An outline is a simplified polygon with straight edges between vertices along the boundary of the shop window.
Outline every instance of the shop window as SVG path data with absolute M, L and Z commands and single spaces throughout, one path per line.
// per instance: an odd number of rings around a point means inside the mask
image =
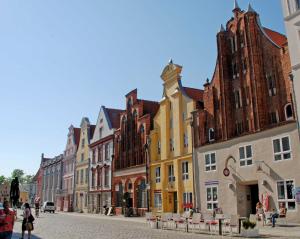
M 183 205 L 184 211 L 189 211 L 190 208 L 192 208 L 193 202 L 192 197 L 193 199 L 192 192 L 184 192 L 183 195 Z
M 296 210 L 296 206 L 295 197 L 293 193 L 294 187 L 294 181 L 292 180 L 285 180 L 281 181 L 278 181 L 277 184 L 278 202 L 278 208 L 283 207 L 281 206 L 285 207 L 288 210 Z
M 217 186 L 207 186 L 206 189 L 206 194 L 207 198 L 206 196 L 207 204 L 207 210 L 212 210 L 218 208 L 218 190 Z
M 157 210 L 161 210 L 162 208 L 162 197 L 161 193 L 154 193 L 154 206 Z

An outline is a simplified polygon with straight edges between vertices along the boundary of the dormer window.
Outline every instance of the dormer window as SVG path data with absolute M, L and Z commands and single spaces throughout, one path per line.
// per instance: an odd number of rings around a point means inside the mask
M 293 111 L 291 103 L 290 103 L 286 105 L 285 106 L 284 108 L 285 112 L 285 116 L 286 120 L 292 120 L 294 118 L 293 115 Z
M 215 135 L 214 128 L 210 128 L 209 131 L 209 136 L 208 134 L 209 138 L 209 142 L 213 142 L 215 139 Z

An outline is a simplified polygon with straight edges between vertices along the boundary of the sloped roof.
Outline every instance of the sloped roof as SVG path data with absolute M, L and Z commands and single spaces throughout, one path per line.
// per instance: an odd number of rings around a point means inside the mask
M 141 100 L 143 101 L 144 110 L 144 114 L 150 113 L 149 114 L 152 116 L 154 116 L 157 112 L 159 108 L 159 103 L 154 101 L 145 100 Z
M 107 113 L 110 121 L 112 125 L 112 128 L 116 129 L 120 127 L 120 114 L 125 111 L 118 109 L 106 108 Z
M 287 39 L 285 35 L 282 34 L 272 30 L 264 27 L 263 29 L 267 35 L 271 38 L 271 40 L 279 46 L 281 46 L 281 47 L 287 43 Z
M 80 139 L 80 137 L 81 129 L 79 128 L 74 128 L 74 132 L 75 142 L 76 146 L 78 147 Z
M 203 101 L 203 90 L 198 89 L 194 88 L 187 87 L 183 87 L 184 90 L 188 96 L 192 99 L 196 101 Z

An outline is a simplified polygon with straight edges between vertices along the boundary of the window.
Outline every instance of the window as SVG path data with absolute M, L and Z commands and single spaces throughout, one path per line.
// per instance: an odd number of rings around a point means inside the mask
M 95 155 L 96 153 L 95 148 L 92 152 L 92 163 L 95 164 Z
M 187 133 L 184 133 L 183 137 L 184 139 L 184 146 L 185 148 L 188 147 L 188 138 Z
M 82 168 L 80 171 L 80 184 L 83 184 L 83 174 L 84 172 Z
M 269 114 L 269 118 L 270 124 L 277 124 L 279 120 L 278 119 L 278 112 L 276 111 L 274 112 L 270 112 Z
M 80 183 L 79 182 L 79 170 L 77 170 L 76 173 L 76 184 Z
M 192 196 L 192 192 L 187 192 L 183 193 L 183 205 L 184 211 L 188 211 L 193 205 L 191 204 L 193 203 Z
M 186 117 L 186 113 L 184 111 L 182 114 L 182 120 L 185 121 Z
M 188 162 L 186 161 L 187 162 L 182 162 L 182 180 L 188 180 L 189 179 L 188 166 Z
M 92 171 L 92 188 L 96 187 L 95 186 L 95 171 Z
M 243 166 L 252 165 L 252 149 L 251 145 L 247 145 L 247 146 L 240 147 L 239 150 L 240 162 L 240 166 Z
M 296 208 L 295 197 L 293 193 L 294 187 L 294 181 L 292 180 L 287 180 L 283 181 L 278 181 L 277 184 L 278 202 L 278 208 L 282 202 L 283 204 L 287 210 L 295 210 Z
M 162 153 L 161 152 L 161 145 L 159 140 L 157 145 L 158 149 L 158 154 Z
M 238 135 L 242 134 L 244 130 L 243 129 L 243 123 L 241 122 L 236 122 L 236 134 Z
M 242 32 L 244 31 L 240 32 L 240 44 L 241 48 L 243 48 L 245 44 L 244 43 L 244 32 Z
M 268 88 L 269 94 L 269 96 L 275 96 L 276 94 L 276 88 L 274 75 L 270 74 L 267 74 L 266 76 Z
M 290 140 L 288 136 L 287 136 L 285 137 L 284 137 L 276 139 L 273 140 L 274 160 L 276 161 L 285 160 L 291 159 L 291 155 Z
M 81 157 L 81 161 L 84 161 L 84 154 L 82 152 Z
M 168 168 L 168 181 L 170 182 L 174 182 L 175 181 L 174 170 L 174 166 L 173 165 L 169 165 Z
M 107 166 L 104 170 L 104 186 L 107 187 L 109 186 L 109 169 Z
M 297 10 L 299 10 L 300 8 L 300 0 L 295 0 L 296 11 Z
M 156 183 L 160 183 L 161 179 L 160 178 L 161 173 L 160 175 L 160 167 L 156 167 L 155 171 L 156 179 Z
M 154 207 L 159 210 L 163 209 L 162 208 L 162 198 L 161 193 L 154 193 Z
M 101 162 L 102 160 L 102 144 L 98 149 L 98 162 Z
M 87 167 L 85 170 L 85 183 L 88 183 L 89 174 L 89 170 Z
M 215 129 L 211 128 L 209 130 L 209 142 L 211 142 L 215 140 L 215 135 L 214 130 Z
M 205 171 L 215 171 L 216 169 L 216 154 L 214 153 L 207 153 L 209 154 L 205 154 Z
M 286 120 L 290 120 L 293 119 L 293 114 L 292 105 L 291 104 L 287 104 L 285 107 L 285 114 Z
M 232 70 L 233 78 L 234 80 L 237 76 L 238 78 L 238 74 L 237 63 L 236 62 L 232 62 Z
M 82 149 L 84 147 L 85 143 L 85 139 L 83 138 L 81 142 Z
M 206 188 L 207 198 L 207 208 L 208 210 L 212 210 L 216 208 L 218 208 L 218 191 L 217 186 L 209 186 Z
M 241 108 L 242 104 L 241 101 L 241 97 L 240 90 L 236 90 L 234 93 L 235 101 L 235 107 L 236 109 Z
M 171 137 L 170 142 L 170 151 L 174 151 L 174 141 Z
M 103 130 L 103 128 L 101 126 L 99 129 L 99 138 L 102 138 Z
M 105 160 L 109 160 L 109 144 L 105 144 Z
M 237 50 L 236 41 L 236 37 L 231 37 L 230 40 L 232 53 L 236 52 Z

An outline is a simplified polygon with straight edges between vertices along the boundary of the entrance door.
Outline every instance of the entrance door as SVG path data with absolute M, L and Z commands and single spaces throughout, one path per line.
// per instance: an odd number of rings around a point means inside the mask
M 258 184 L 256 184 L 248 186 L 250 187 L 251 203 L 251 214 L 256 214 L 256 203 L 259 202 Z
M 173 213 L 177 213 L 177 209 L 178 209 L 177 205 L 178 201 L 177 196 L 177 192 L 174 192 L 173 195 L 174 204 Z

